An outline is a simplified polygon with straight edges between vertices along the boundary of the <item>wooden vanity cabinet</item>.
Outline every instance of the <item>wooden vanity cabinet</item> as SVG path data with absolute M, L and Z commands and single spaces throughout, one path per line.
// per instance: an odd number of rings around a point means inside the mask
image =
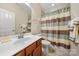
M 43 39 L 40 39 L 38 40 L 32 44 L 30 46 L 26 47 L 26 56 L 41 56 L 42 54 L 42 47 L 41 40 Z
M 33 52 L 36 48 L 36 42 L 34 42 L 34 43 L 27 47 L 26 47 L 25 51 L 26 49 L 26 56 L 30 56 L 28 55 L 32 56 Z
M 25 56 L 25 50 L 23 50 L 14 55 L 15 56 Z
M 41 42 L 42 38 L 40 38 L 40 39 L 30 45 L 24 49 L 14 55 L 15 56 L 41 56 L 42 54 L 42 46 Z
M 36 43 L 37 48 L 33 51 L 33 56 L 42 56 L 42 42 L 41 44 L 42 39 L 39 39 Z
M 33 55 L 34 56 L 41 56 L 42 55 L 41 51 L 42 52 L 41 46 L 43 45 L 40 45 L 34 50 Z
M 37 47 L 42 44 L 42 42 L 41 44 L 42 39 L 39 39 L 36 43 Z

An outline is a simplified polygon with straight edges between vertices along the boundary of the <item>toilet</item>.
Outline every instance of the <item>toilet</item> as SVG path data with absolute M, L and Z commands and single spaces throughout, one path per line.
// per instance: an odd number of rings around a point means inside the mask
M 47 55 L 49 51 L 50 46 L 52 49 L 52 47 L 50 42 L 46 40 L 42 40 L 42 46 L 43 46 L 42 50 L 44 53 L 44 55 Z

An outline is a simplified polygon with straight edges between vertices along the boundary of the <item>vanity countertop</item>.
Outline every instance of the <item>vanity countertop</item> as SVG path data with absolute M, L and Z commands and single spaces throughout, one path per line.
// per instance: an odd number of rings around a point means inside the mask
M 11 43 L 7 45 L 4 45 L 4 46 L 0 46 L 0 56 L 11 56 L 15 54 L 23 49 L 41 38 L 40 36 L 37 36 L 37 35 L 29 35 L 24 37 L 24 38 L 20 39 L 15 38 L 16 39 L 18 40 L 11 44 Z M 14 38 L 13 39 L 14 39 Z

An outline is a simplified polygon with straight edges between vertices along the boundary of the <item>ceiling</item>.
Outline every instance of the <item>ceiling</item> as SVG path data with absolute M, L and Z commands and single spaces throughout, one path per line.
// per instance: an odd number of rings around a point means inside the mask
M 54 2 L 55 6 L 50 5 L 53 3 L 40 3 L 40 5 L 42 9 L 42 11 L 46 13 L 49 12 L 62 8 L 66 6 L 69 6 L 71 4 L 67 3 L 55 3 Z
M 68 3 L 29 3 L 29 4 L 32 8 L 32 4 L 33 5 L 38 7 L 38 5 L 40 5 L 39 8 L 40 6 L 42 13 L 43 16 L 45 14 L 53 11 L 64 7 L 67 6 L 71 5 Z M 26 8 L 27 12 L 28 10 L 28 15 L 32 14 L 31 13 L 31 8 L 27 5 L 23 3 L 20 3 L 19 5 L 25 8 Z M 55 4 L 55 6 L 50 5 L 52 4 Z

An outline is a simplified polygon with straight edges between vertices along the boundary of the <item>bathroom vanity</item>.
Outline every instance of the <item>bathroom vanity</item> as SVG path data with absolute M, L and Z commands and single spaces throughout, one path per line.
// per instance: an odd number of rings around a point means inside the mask
M 42 38 L 40 36 L 34 35 L 26 35 L 28 36 L 23 36 L 25 37 L 20 39 L 14 38 L 11 39 L 16 39 L 15 42 L 7 44 L 8 45 L 0 45 L 0 56 L 41 56 L 42 54 L 42 46 L 41 42 Z
M 41 56 L 42 55 L 42 51 L 41 46 L 42 48 L 41 41 L 42 38 L 41 38 L 31 44 L 20 51 L 17 53 L 13 55 L 16 56 Z

